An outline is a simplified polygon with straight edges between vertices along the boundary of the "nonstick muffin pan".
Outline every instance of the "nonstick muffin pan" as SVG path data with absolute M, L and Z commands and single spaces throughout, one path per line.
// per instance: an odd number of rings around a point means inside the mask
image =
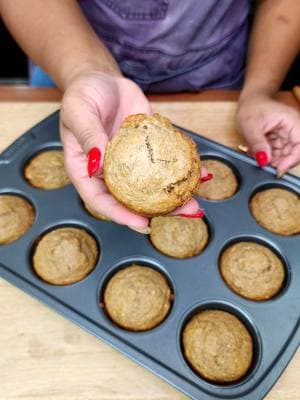
M 202 158 L 216 158 L 229 164 L 233 169 L 239 181 L 239 186 L 235 196 L 223 201 L 208 201 L 197 198 L 205 212 L 210 234 L 209 242 L 203 253 L 189 259 L 181 260 L 168 257 L 155 250 L 147 236 L 134 232 L 123 226 L 93 218 L 84 208 L 73 186 L 69 185 L 60 189 L 48 191 L 32 187 L 24 178 L 23 171 L 26 164 L 35 154 L 44 150 L 61 148 L 59 136 L 59 114 L 55 113 L 27 132 L 0 155 L 0 194 L 16 194 L 25 198 L 33 205 L 36 214 L 33 226 L 18 240 L 10 244 L 0 246 L 0 276 L 24 290 L 161 377 L 193 399 L 245 399 L 258 400 L 263 398 L 283 371 L 299 344 L 300 336 L 300 235 L 285 237 L 269 232 L 257 224 L 249 210 L 249 201 L 255 192 L 270 187 L 283 187 L 300 195 L 300 179 L 288 174 L 277 180 L 273 168 L 259 169 L 251 158 L 185 130 L 197 143 Z M 229 384 L 217 384 L 206 381 L 193 371 L 183 356 L 181 338 L 182 329 L 194 313 L 203 309 L 217 309 L 226 310 L 237 316 L 248 328 L 254 342 L 254 358 L 250 370 L 240 381 Z M 116 271 L 134 263 L 151 266 L 161 272 L 167 278 L 174 296 L 171 309 L 165 320 L 154 329 L 142 332 L 129 332 L 115 325 L 101 306 L 104 286 L 109 279 Z M 56 286 L 48 284 L 37 277 L 32 268 L 32 254 L 36 241 L 44 233 L 61 226 L 72 226 L 81 227 L 94 236 L 100 249 L 100 255 L 95 269 L 80 282 L 66 286 Z M 245 299 L 232 291 L 224 282 L 219 272 L 219 258 L 222 250 L 231 244 L 241 240 L 249 240 L 264 244 L 272 249 L 283 260 L 286 270 L 285 284 L 280 293 L 271 300 L 258 302 Z

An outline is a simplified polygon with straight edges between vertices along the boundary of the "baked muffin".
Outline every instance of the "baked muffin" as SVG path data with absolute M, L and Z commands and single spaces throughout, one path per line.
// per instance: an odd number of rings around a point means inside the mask
M 94 238 L 83 229 L 71 227 L 66 227 L 53 230 L 41 237 L 36 246 L 33 256 L 33 266 L 34 270 L 39 277 L 50 284 L 57 285 L 68 285 L 79 281 L 86 277 L 95 267 L 99 254 L 97 244 Z
M 64 158 L 62 150 L 51 150 L 47 151 L 44 151 L 33 157 L 30 161 L 26 166 L 24 172 L 25 177 L 33 187 L 49 190 L 61 188 L 69 184 L 70 182 L 64 167 Z
M 111 221 L 107 217 L 99 213 L 90 207 L 85 203 L 83 203 L 85 208 L 89 214 L 93 216 L 94 218 L 105 221 Z
M 227 164 L 217 160 L 213 159 L 202 160 L 202 166 L 206 168 L 209 172 L 213 174 L 213 180 L 205 182 L 205 184 L 201 185 L 197 193 L 201 197 L 208 200 L 224 200 L 229 198 L 233 196 L 236 192 L 238 188 L 238 181 L 233 171 Z
M 222 253 L 220 261 L 220 271 L 224 280 L 233 291 L 242 296 L 252 300 L 266 300 L 271 298 L 279 292 L 283 284 L 285 276 L 285 270 L 283 264 L 277 255 L 265 246 L 251 242 L 239 242 L 229 247 Z
M 178 216 L 164 216 L 162 217 L 156 217 L 152 218 L 150 225 L 151 230 L 150 239 L 155 248 L 159 251 L 169 256 L 176 258 L 188 258 L 198 254 L 204 249 L 208 242 L 209 236 L 207 225 L 202 219 L 190 219 Z
M 14 242 L 22 236 L 29 230 L 33 223 L 35 218 L 35 214 L 34 210 L 32 206 L 28 201 L 21 197 L 16 195 L 0 195 L 0 244 L 6 244 Z
M 234 382 L 244 377 L 251 365 L 253 356 L 253 344 L 252 339 L 248 331 L 242 322 L 236 317 L 230 313 L 219 310 L 205 310 L 198 313 L 188 322 L 184 328 L 182 337 L 183 349 L 185 357 L 196 372 L 200 374 L 203 378 L 213 382 L 222 383 Z
M 300 197 L 291 191 L 279 188 L 273 188 L 271 189 L 266 189 L 259 192 L 254 195 L 250 202 L 250 209 L 254 218 L 261 226 L 270 231 L 277 234 L 288 236 L 300 233 Z
M 200 158 L 195 144 L 192 139 L 175 128 L 168 119 L 156 114 L 150 115 L 138 114 L 127 117 L 122 124 L 119 131 L 107 146 L 104 163 L 104 179 L 110 191 L 116 199 L 128 208 L 139 214 L 151 217 L 168 213 L 189 201 L 199 188 L 200 180 Z
M 117 272 L 109 281 L 105 289 L 103 298 L 105 310 L 110 318 L 119 326 L 128 330 L 135 331 L 143 331 L 151 329 L 160 324 L 166 318 L 171 306 L 171 291 L 167 281 L 163 275 L 154 269 L 149 267 L 137 265 L 133 265 Z

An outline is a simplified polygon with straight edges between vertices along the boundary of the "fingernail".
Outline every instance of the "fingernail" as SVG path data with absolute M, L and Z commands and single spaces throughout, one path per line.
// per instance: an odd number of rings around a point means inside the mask
M 211 173 L 209 173 L 205 176 L 200 178 L 200 181 L 201 183 L 206 182 L 212 179 L 213 178 L 213 174 Z
M 138 228 L 131 226 L 128 225 L 129 228 L 139 233 L 144 234 L 149 234 L 151 233 L 151 229 L 149 227 L 143 228 Z
M 88 174 L 90 178 L 98 171 L 100 165 L 101 157 L 101 150 L 95 147 L 89 151 L 88 155 L 87 168 Z
M 277 173 L 277 178 L 281 178 L 285 173 L 285 171 L 282 171 L 278 170 Z
M 200 209 L 196 212 L 198 213 L 192 214 L 179 214 L 179 216 L 187 218 L 203 218 L 205 214 L 203 210 Z
M 268 162 L 268 158 L 266 152 L 262 151 L 260 151 L 256 153 L 255 156 L 257 163 L 260 167 L 264 167 Z

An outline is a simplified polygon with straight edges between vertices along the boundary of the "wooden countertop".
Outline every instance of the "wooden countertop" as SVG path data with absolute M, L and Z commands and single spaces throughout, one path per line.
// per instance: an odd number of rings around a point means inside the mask
M 163 381 L 46 307 L 0 278 L 0 400 L 183 400 L 188 398 Z M 154 110 L 168 116 L 176 123 L 234 148 L 243 141 L 234 128 L 234 118 L 236 107 L 237 92 L 218 91 L 210 91 L 199 94 L 155 95 L 149 96 Z M 0 87 L 0 152 L 4 149 L 26 130 L 59 107 L 60 93 L 54 89 L 31 89 L 24 87 Z M 298 400 L 300 396 L 300 349 L 293 359 L 270 393 L 266 396 L 265 400 Z M 297 102 L 291 93 L 281 93 L 280 98 L 287 103 L 298 107 Z M 300 165 L 292 171 L 300 176 Z

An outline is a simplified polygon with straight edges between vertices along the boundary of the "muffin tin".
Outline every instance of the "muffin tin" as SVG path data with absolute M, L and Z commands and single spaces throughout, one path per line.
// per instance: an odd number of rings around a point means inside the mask
M 185 130 L 196 142 L 202 157 L 215 157 L 231 165 L 239 180 L 239 187 L 235 196 L 223 201 L 208 201 L 197 198 L 205 211 L 210 233 L 209 243 L 202 253 L 190 259 L 180 260 L 165 256 L 154 249 L 147 236 L 135 232 L 111 222 L 97 220 L 88 214 L 72 185 L 56 190 L 47 191 L 30 186 L 23 176 L 23 168 L 28 160 L 41 150 L 60 148 L 58 113 L 54 113 L 22 136 L 0 155 L 0 194 L 8 193 L 22 196 L 31 202 L 36 212 L 35 223 L 27 233 L 14 243 L 0 246 L 0 276 L 37 298 L 93 334 L 122 352 L 170 383 L 193 399 L 210 400 L 219 398 L 226 399 L 262 399 L 270 389 L 282 372 L 299 345 L 300 335 L 300 235 L 285 237 L 268 232 L 256 223 L 249 210 L 249 200 L 254 193 L 267 187 L 283 187 L 300 195 L 300 179 L 288 174 L 278 181 L 273 168 L 259 169 L 251 158 Z M 183 356 L 181 338 L 183 326 L 194 313 L 202 309 L 217 309 L 226 310 L 237 316 L 245 324 L 252 336 L 254 344 L 254 360 L 251 368 L 243 379 L 232 384 L 223 385 L 207 382 L 193 371 Z M 169 282 L 174 294 L 172 307 L 166 319 L 153 330 L 142 332 L 130 332 L 118 327 L 110 320 L 101 306 L 104 285 L 114 272 L 133 263 L 151 266 L 164 274 Z M 100 250 L 100 256 L 94 270 L 83 281 L 67 286 L 53 286 L 42 281 L 33 272 L 31 258 L 35 242 L 44 233 L 54 228 L 67 225 L 81 227 L 96 237 Z M 286 273 L 285 285 L 279 294 L 270 301 L 257 302 L 245 299 L 231 291 L 224 282 L 219 272 L 219 256 L 224 248 L 238 240 L 251 240 L 265 244 L 275 251 L 285 263 Z

